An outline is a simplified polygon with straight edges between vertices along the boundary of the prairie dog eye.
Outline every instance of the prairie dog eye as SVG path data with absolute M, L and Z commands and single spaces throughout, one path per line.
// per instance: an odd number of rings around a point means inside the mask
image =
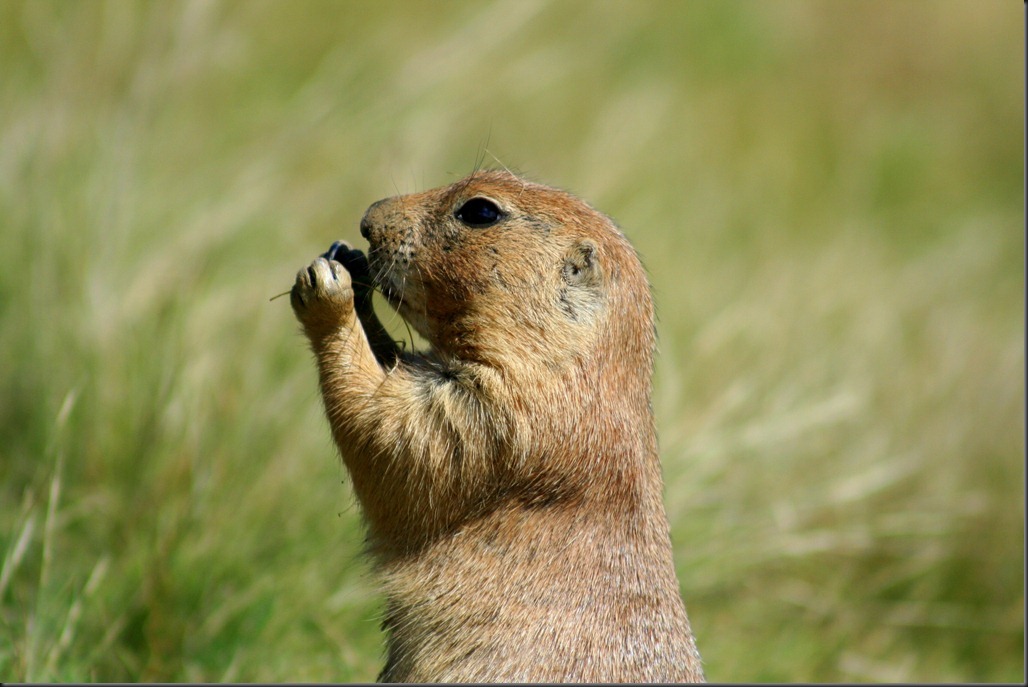
M 504 217 L 504 213 L 494 202 L 486 198 L 476 197 L 465 202 L 455 213 L 455 217 L 467 226 L 474 228 L 483 228 L 494 224 Z

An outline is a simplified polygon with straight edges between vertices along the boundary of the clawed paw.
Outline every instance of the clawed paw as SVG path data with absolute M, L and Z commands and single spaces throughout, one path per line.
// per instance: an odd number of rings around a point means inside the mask
M 352 247 L 349 243 L 342 241 L 335 241 L 327 252 L 322 255 L 323 258 L 340 263 L 350 273 L 352 280 L 352 286 L 358 298 L 370 296 L 372 289 L 369 264 L 367 258 L 363 252 Z
M 318 321 L 334 321 L 338 323 L 352 312 L 354 295 L 350 274 L 340 262 L 323 257 L 319 257 L 297 273 L 295 282 L 291 292 L 291 303 L 295 314 L 306 326 Z

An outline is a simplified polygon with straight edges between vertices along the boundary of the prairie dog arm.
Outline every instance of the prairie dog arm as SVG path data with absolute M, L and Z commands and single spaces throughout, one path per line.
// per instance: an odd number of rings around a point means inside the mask
M 426 360 L 400 361 L 387 373 L 358 316 L 350 274 L 339 261 L 319 258 L 298 272 L 290 301 L 316 356 L 323 399 L 331 429 L 364 510 L 372 535 L 379 543 L 423 541 L 463 516 L 495 482 L 501 432 L 491 426 L 483 409 L 483 394 L 475 390 L 476 383 L 444 375 Z M 439 501 L 452 504 L 452 509 L 428 508 Z

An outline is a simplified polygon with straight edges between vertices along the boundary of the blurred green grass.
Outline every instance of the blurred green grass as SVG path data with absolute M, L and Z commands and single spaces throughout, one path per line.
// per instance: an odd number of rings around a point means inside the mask
M 711 681 L 1022 681 L 1024 629 L 1023 9 L 1010 2 L 528 2 L 251 2 L 0 3 L 0 555 L 0 676 L 17 680 L 349 681 L 374 679 L 382 658 L 374 580 L 359 553 L 360 519 L 322 417 L 314 369 L 284 298 L 296 269 L 336 238 L 357 239 L 356 223 L 367 204 L 384 196 L 450 183 L 484 160 L 575 191 L 618 220 L 644 256 L 658 303 L 660 348 L 655 394 L 678 575 Z

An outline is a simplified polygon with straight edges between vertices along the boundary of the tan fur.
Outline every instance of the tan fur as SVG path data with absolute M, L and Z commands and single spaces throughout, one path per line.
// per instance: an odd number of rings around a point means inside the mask
M 381 681 L 583 681 L 598 682 L 703 681 L 703 674 L 673 567 L 650 396 L 654 343 L 653 307 L 646 276 L 631 245 L 608 218 L 571 195 L 500 172 L 478 172 L 452 186 L 380 201 L 370 207 L 360 226 L 371 247 L 367 258 L 345 246 L 335 260 L 320 258 L 298 273 L 291 302 L 316 355 L 327 416 L 366 519 L 369 541 L 387 596 L 388 657 Z M 433 347 L 426 355 L 400 354 L 371 310 L 369 279 Z M 506 214 L 492 227 L 468 227 L 454 215 L 471 198 L 491 199 Z

